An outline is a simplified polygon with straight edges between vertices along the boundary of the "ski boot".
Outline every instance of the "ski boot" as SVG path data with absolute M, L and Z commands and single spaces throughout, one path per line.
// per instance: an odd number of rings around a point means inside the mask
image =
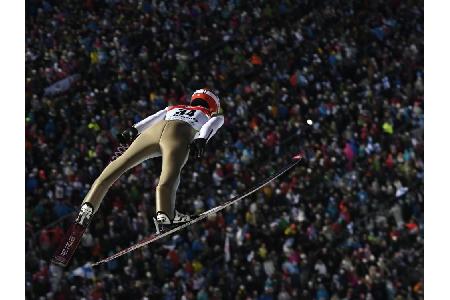
M 156 227 L 157 235 L 158 233 L 166 231 L 183 224 L 188 222 L 192 220 L 191 216 L 189 215 L 183 214 L 175 210 L 175 215 L 173 219 L 171 221 L 167 214 L 161 211 L 158 211 L 157 213 L 156 220 L 154 217 L 154 222 Z

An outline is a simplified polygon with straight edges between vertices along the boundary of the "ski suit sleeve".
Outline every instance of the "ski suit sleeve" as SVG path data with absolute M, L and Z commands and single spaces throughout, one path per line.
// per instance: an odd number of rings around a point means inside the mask
M 167 111 L 167 108 L 161 110 L 150 116 L 133 125 L 138 131 L 139 135 L 141 133 L 159 121 L 163 120 L 166 115 Z
M 224 119 L 223 115 L 219 115 L 213 117 L 201 127 L 200 131 L 196 134 L 195 139 L 200 138 L 204 138 L 208 141 L 217 131 L 224 123 Z

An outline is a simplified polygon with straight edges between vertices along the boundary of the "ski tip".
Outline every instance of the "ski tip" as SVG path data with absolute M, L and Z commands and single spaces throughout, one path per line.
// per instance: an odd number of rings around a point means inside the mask
M 297 154 L 292 157 L 293 160 L 299 160 L 303 158 L 303 153 L 301 152 Z

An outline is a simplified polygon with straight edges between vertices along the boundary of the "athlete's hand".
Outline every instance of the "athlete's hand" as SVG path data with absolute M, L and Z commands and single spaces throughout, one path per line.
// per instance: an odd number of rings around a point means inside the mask
M 197 138 L 199 139 L 194 139 L 192 143 L 190 145 L 190 155 L 194 158 L 200 158 L 203 156 L 206 146 L 206 142 L 207 142 L 205 138 Z
M 129 144 L 134 141 L 134 140 L 138 135 L 138 130 L 134 127 L 130 127 L 132 128 L 127 129 L 121 133 L 117 135 L 117 140 L 118 138 L 119 143 L 124 144 Z

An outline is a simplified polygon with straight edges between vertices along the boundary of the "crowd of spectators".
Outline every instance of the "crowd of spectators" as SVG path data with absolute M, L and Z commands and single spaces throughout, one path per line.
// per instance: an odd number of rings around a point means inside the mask
M 186 1 L 114 0 L 26 0 L 26 299 L 198 299 L 253 299 L 257 300 L 320 299 L 423 299 L 423 77 L 423 1 L 377 0 Z M 93 181 L 110 160 L 117 146 L 116 134 L 167 105 L 187 102 L 192 91 L 206 86 L 219 93 L 226 122 L 207 147 L 207 153 L 201 161 L 190 160 L 183 171 L 176 208 L 185 213 L 196 213 L 211 208 L 248 188 L 287 163 L 290 156 L 302 149 L 307 158 L 304 164 L 230 208 L 167 239 L 92 269 L 87 265 L 132 244 L 153 232 L 154 192 L 160 170 L 160 159 L 149 160 L 122 176 L 110 190 L 81 243 L 71 265 L 63 270 L 48 262 Z

